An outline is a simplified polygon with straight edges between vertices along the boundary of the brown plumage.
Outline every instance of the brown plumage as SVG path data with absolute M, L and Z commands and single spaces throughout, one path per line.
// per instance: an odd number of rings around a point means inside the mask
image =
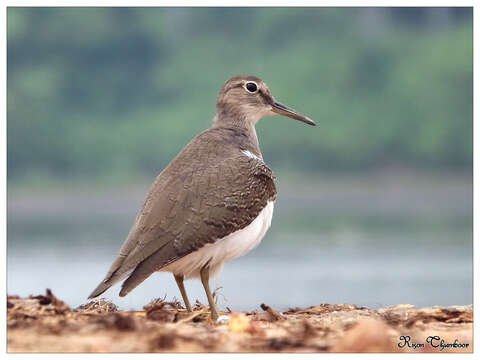
M 96 297 L 120 280 L 127 278 L 122 285 L 120 296 L 124 296 L 154 272 L 160 270 L 209 244 L 215 244 L 228 236 L 246 227 L 256 219 L 269 202 L 274 202 L 276 195 L 273 172 L 264 164 L 259 147 L 254 125 L 263 116 L 275 112 L 312 124 L 311 120 L 276 102 L 265 84 L 256 76 L 240 75 L 231 78 L 224 84 L 217 98 L 217 111 L 212 127 L 197 135 L 172 161 L 158 176 L 151 188 L 123 245 L 104 279 L 89 297 Z M 199 274 L 205 276 L 208 287 L 209 264 L 207 258 Z M 177 281 L 182 281 L 185 274 L 175 273 Z M 181 292 L 189 309 L 188 298 Z M 207 290 L 210 306 L 214 308 Z M 212 310 L 212 317 L 216 317 L 216 311 Z M 182 291 L 183 281 L 179 286 Z

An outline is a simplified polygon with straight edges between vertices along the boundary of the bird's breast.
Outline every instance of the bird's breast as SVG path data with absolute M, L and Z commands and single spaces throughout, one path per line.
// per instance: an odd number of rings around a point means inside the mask
M 273 215 L 274 201 L 269 201 L 254 220 L 247 226 L 213 242 L 215 243 L 206 244 L 199 249 L 181 258 L 161 269 L 161 271 L 169 271 L 175 274 L 184 275 L 185 278 L 198 277 L 200 269 L 208 262 L 211 269 L 210 274 L 212 277 L 220 270 L 224 262 L 228 261 L 241 256 L 245 254 L 257 246 L 261 241 L 270 226 Z

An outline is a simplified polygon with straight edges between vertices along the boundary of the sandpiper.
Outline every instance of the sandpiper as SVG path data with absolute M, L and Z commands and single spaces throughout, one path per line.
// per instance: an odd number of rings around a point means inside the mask
M 104 279 L 91 294 L 89 298 L 97 297 L 117 282 L 126 278 L 121 287 L 120 296 L 126 295 L 155 271 L 165 271 L 173 273 L 187 310 L 192 311 L 183 283 L 184 279 L 200 277 L 208 300 L 212 319 L 217 319 L 218 315 L 213 297 L 209 287 L 209 279 L 219 272 L 225 262 L 243 255 L 258 245 L 271 223 L 276 192 L 273 173 L 263 160 L 254 126 L 262 116 L 277 114 L 283 115 L 311 125 L 316 125 L 311 119 L 276 101 L 265 83 L 257 77 L 250 75 L 238 75 L 230 78 L 223 85 L 217 97 L 216 112 L 212 126 L 194 137 L 158 176 L 151 187 L 124 243 Z

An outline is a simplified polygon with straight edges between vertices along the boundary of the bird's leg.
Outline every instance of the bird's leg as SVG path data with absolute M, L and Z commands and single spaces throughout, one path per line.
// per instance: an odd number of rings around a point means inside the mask
M 192 312 L 192 310 L 184 285 L 183 280 L 184 282 L 184 276 L 182 275 L 178 275 L 174 274 L 175 279 L 178 287 L 180 291 L 186 308 L 188 312 Z
M 208 264 L 201 268 L 200 273 L 201 281 L 205 290 L 209 304 L 211 313 L 211 317 L 214 321 L 218 319 L 218 314 L 216 308 L 216 307 L 209 285 L 209 271 Z

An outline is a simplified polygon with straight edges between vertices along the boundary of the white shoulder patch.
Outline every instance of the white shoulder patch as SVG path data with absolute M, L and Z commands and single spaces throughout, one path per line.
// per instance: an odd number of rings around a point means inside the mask
M 247 150 L 241 150 L 241 152 L 245 155 L 250 158 L 255 159 L 262 161 L 264 161 L 256 155 L 251 152 Z

